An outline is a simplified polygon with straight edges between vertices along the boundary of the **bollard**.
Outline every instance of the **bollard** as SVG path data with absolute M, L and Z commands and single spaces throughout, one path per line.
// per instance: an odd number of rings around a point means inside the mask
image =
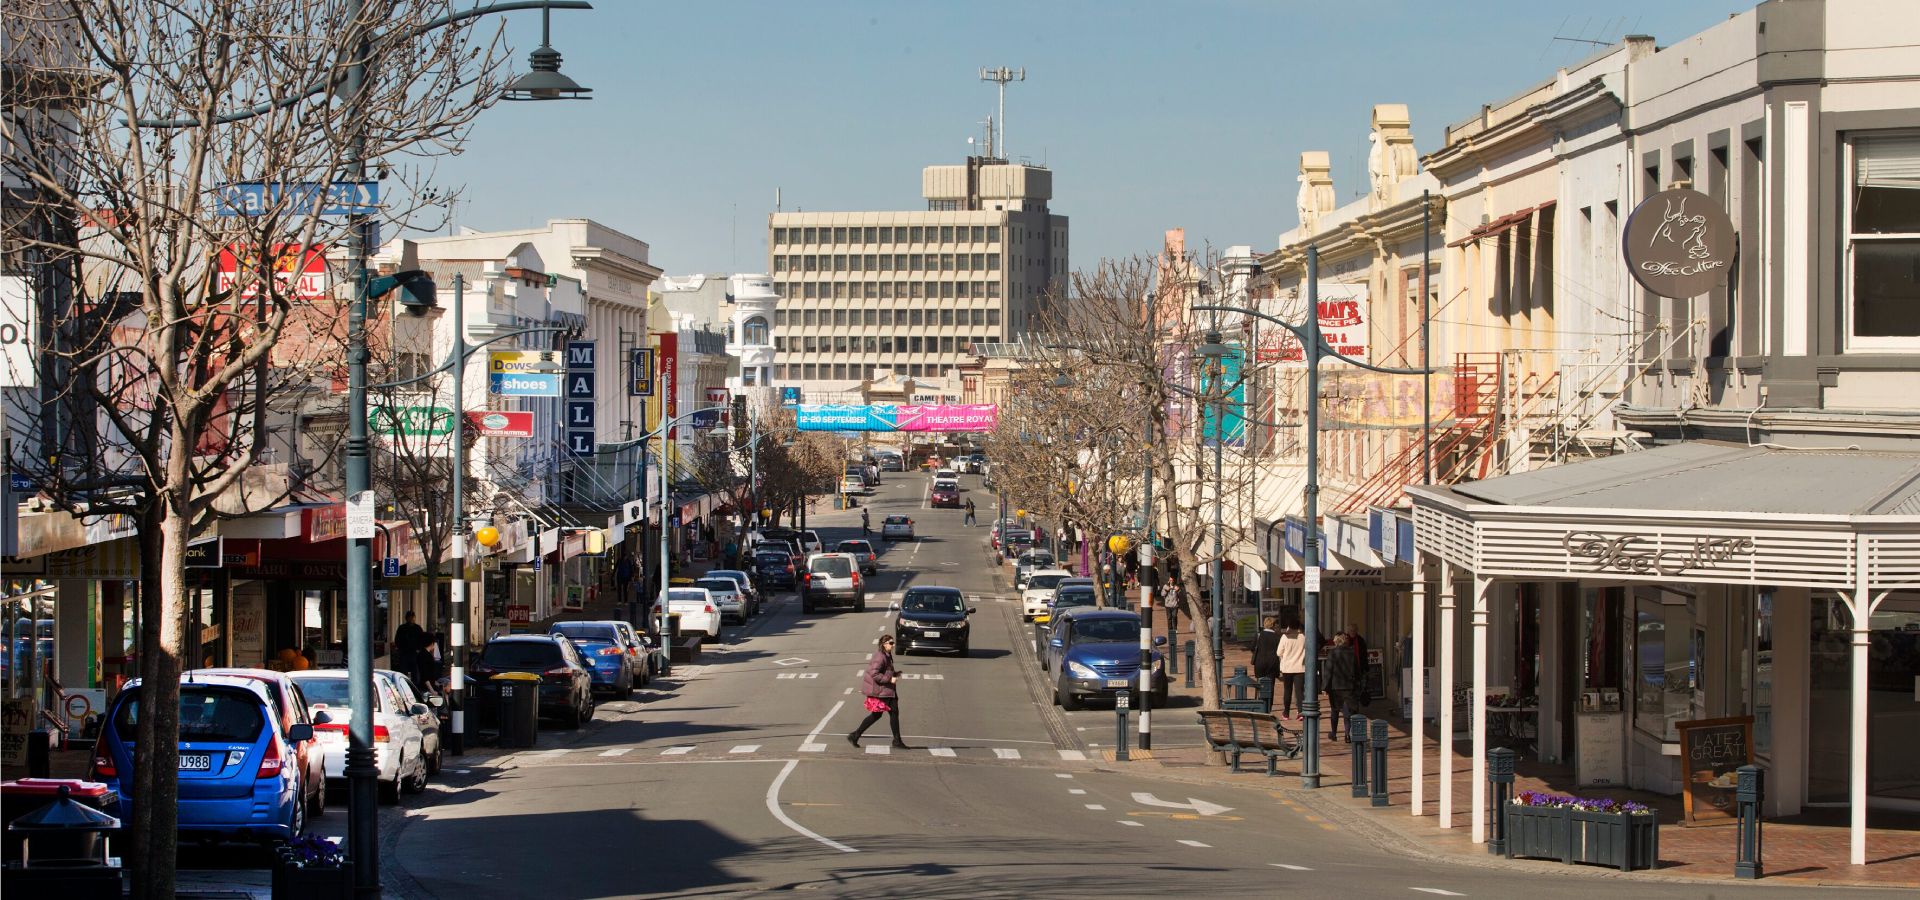
M 1764 793 L 1764 771 L 1757 766 L 1747 765 L 1736 769 L 1736 796 L 1738 831 L 1737 855 L 1734 867 L 1735 877 L 1741 879 L 1758 879 L 1764 876 L 1763 865 L 1762 805 Z
M 1489 751 L 1487 764 L 1488 778 L 1493 788 L 1490 793 L 1491 813 L 1490 820 L 1492 829 L 1487 847 L 1489 854 L 1509 856 L 1506 821 L 1507 808 L 1510 801 L 1515 775 L 1516 754 L 1512 749 L 1502 747 Z
M 1185 643 L 1185 688 L 1195 688 L 1194 673 L 1195 643 L 1192 639 Z
M 1128 734 L 1128 713 L 1130 706 L 1130 695 L 1128 691 L 1122 690 L 1115 694 L 1116 727 L 1115 760 L 1121 762 L 1130 761 Z
M 1377 807 L 1388 806 L 1387 785 L 1387 757 L 1388 725 L 1385 719 L 1375 719 L 1370 722 L 1370 732 L 1372 759 L 1370 783 L 1372 789 L 1371 805 Z
M 1262 703 L 1263 712 L 1271 715 L 1275 688 L 1275 679 L 1268 677 L 1259 678 L 1258 698 Z
M 1352 757 L 1352 798 L 1362 798 L 1368 796 L 1368 770 L 1367 743 L 1364 736 L 1367 728 L 1367 718 L 1358 714 L 1350 716 L 1348 724 L 1348 736 Z

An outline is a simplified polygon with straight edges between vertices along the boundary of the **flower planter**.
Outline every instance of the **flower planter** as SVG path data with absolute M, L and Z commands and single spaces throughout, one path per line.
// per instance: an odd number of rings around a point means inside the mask
M 276 859 L 272 872 L 271 895 L 274 900 L 349 900 L 353 894 L 353 870 L 348 864 L 299 866 L 292 864 L 289 854 L 282 852 Z
M 1658 818 L 1654 813 L 1606 812 L 1567 807 L 1537 806 L 1509 803 L 1506 812 L 1507 857 L 1555 858 L 1564 863 L 1583 863 L 1609 866 L 1624 871 L 1653 868 L 1658 858 Z

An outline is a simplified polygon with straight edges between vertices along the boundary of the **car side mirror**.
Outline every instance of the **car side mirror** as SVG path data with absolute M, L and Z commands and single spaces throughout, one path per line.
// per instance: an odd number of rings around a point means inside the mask
M 311 719 L 314 724 L 330 724 L 333 720 L 329 713 L 323 710 L 312 712 Z
M 446 701 L 444 697 L 437 694 L 432 694 L 427 699 L 428 704 L 435 707 L 444 706 Z
M 415 716 L 427 715 L 431 710 L 426 704 L 417 702 L 409 707 L 408 715 Z
M 970 616 L 977 612 L 977 607 L 968 607 L 966 610 L 966 614 Z
M 1050 639 L 1048 642 L 1050 647 L 1059 648 L 1063 646 L 1063 639 L 1055 637 Z
M 296 723 L 287 729 L 287 740 L 296 744 L 311 741 L 314 737 L 314 730 L 312 725 L 307 723 Z

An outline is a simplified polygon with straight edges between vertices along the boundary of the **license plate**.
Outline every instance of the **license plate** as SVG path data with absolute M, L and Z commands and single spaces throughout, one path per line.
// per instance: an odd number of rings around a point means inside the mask
M 179 755 L 179 769 L 185 771 L 208 771 L 211 767 L 211 756 L 207 754 L 184 754 Z
M 1129 684 L 1128 679 L 1108 679 L 1105 684 L 1109 688 L 1126 688 Z
M 922 634 L 923 637 L 931 639 L 940 637 L 940 631 L 924 631 Z

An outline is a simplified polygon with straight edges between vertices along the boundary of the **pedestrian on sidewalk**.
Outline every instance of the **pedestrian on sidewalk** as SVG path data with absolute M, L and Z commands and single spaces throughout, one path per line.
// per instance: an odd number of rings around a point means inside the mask
M 1262 682 L 1262 688 L 1269 701 L 1268 712 L 1271 712 L 1272 690 L 1280 675 L 1278 648 L 1280 636 L 1276 630 L 1277 616 L 1268 616 L 1264 618 L 1262 631 L 1257 635 L 1252 654 L 1252 663 L 1255 677 Z
M 857 747 L 864 732 L 879 720 L 883 713 L 888 717 L 892 735 L 892 748 L 907 749 L 900 732 L 898 697 L 896 686 L 898 673 L 893 660 L 894 638 L 890 635 L 883 635 L 876 642 L 876 649 L 869 660 L 861 681 L 868 715 L 857 728 L 846 736 L 848 742 Z
M 1290 619 L 1278 640 L 1276 650 L 1281 683 L 1282 718 L 1297 718 L 1294 714 L 1301 701 L 1301 686 L 1306 664 L 1306 644 L 1300 622 Z
M 1358 671 L 1347 634 L 1339 633 L 1334 636 L 1332 650 L 1327 661 L 1327 681 L 1328 709 L 1330 714 L 1329 738 L 1338 741 L 1341 724 L 1354 713 L 1353 702 L 1355 692 L 1359 686 Z
M 965 527 L 973 527 L 976 523 L 976 509 L 973 501 L 970 497 L 966 502 L 964 508 L 965 511 L 964 522 Z

